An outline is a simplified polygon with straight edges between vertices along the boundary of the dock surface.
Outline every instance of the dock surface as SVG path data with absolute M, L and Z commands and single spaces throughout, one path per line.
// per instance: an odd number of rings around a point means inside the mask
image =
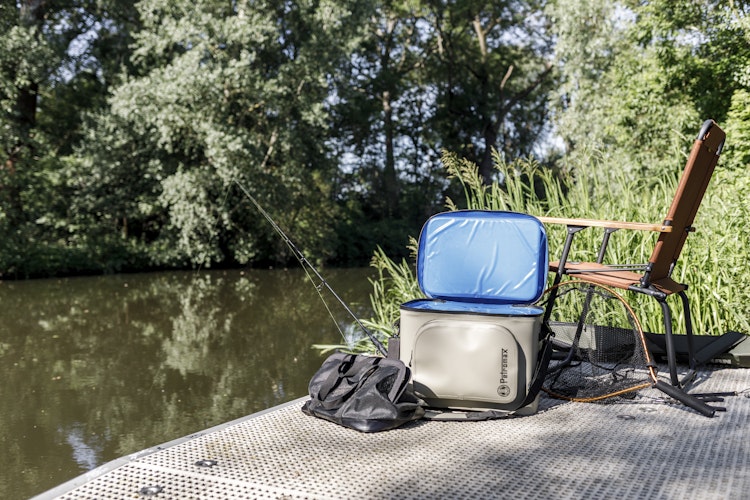
M 649 389 L 640 393 L 634 403 L 596 404 L 562 402 L 543 396 L 536 415 L 483 422 L 453 422 L 419 421 L 391 431 L 366 435 L 301 413 L 304 398 L 111 462 L 35 498 L 40 499 L 214 499 L 252 498 L 312 499 L 443 498 L 574 499 L 643 498 L 666 499 L 745 499 L 750 489 L 750 369 L 716 368 L 701 371 L 690 392 L 738 392 L 721 403 L 727 410 L 710 419 L 666 399 L 662 393 Z

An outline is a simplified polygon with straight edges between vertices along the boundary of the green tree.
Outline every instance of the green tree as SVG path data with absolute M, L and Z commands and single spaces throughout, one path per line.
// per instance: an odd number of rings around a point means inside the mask
M 722 53 L 729 55 L 724 65 L 726 71 L 730 74 L 731 78 L 727 86 L 732 92 L 726 119 L 725 129 L 727 133 L 727 143 L 724 153 L 725 160 L 723 165 L 736 171 L 736 176 L 747 170 L 750 163 L 750 115 L 748 111 L 750 104 L 750 50 L 750 19 L 747 2 L 730 4 L 731 8 L 724 10 L 728 18 L 723 25 L 726 29 L 722 32 L 721 43 L 723 48 Z
M 371 3 L 372 15 L 365 21 L 348 64 L 343 66 L 336 93 L 336 146 L 340 148 L 343 168 L 341 196 L 348 210 L 339 232 L 382 246 L 390 254 L 401 254 L 409 235 L 417 231 L 426 218 L 442 207 L 446 192 L 452 188 L 439 161 L 441 149 L 455 150 L 481 163 L 486 180 L 492 177 L 491 154 L 495 148 L 510 156 L 530 154 L 544 138 L 548 110 L 546 92 L 554 80 L 549 54 L 551 40 L 544 36 L 546 27 L 538 1 L 485 2 L 443 2 L 406 0 Z
M 741 173 L 742 168 L 746 171 L 750 162 L 750 91 L 743 89 L 739 89 L 733 93 L 730 108 L 727 115 L 725 130 L 727 134 L 729 143 L 724 154 L 725 158 L 723 165 Z
M 70 264 L 71 252 L 66 239 L 70 228 L 65 218 L 68 202 L 62 180 L 65 168 L 62 158 L 80 138 L 80 127 L 83 113 L 103 105 L 108 84 L 115 80 L 119 69 L 118 56 L 128 43 L 130 23 L 134 23 L 132 3 L 119 0 L 65 0 L 53 2 L 25 0 L 0 6 L 0 177 L 0 228 L 4 235 L 0 247 L 0 271 L 3 275 L 32 274 L 43 268 L 64 268 Z
M 2 168 L 0 184 L 5 220 L 10 231 L 17 229 L 27 218 L 23 198 L 23 185 L 28 182 L 33 157 L 42 154 L 40 138 L 35 136 L 37 121 L 40 84 L 48 78 L 55 55 L 53 45 L 42 35 L 47 13 L 44 2 L 25 0 L 13 7 L 3 6 L 0 12 L 2 27 L 0 38 L 0 103 L 2 110 L 0 117 L 0 128 L 3 132 L 2 139 Z
M 485 182 L 490 182 L 493 172 L 492 150 L 497 149 L 504 157 L 515 158 L 531 154 L 544 137 L 548 117 L 547 93 L 554 83 L 553 67 L 549 58 L 552 40 L 547 34 L 547 23 L 541 10 L 542 2 L 513 0 L 501 2 L 475 1 L 465 2 L 428 2 L 431 10 L 431 33 L 437 48 L 427 66 L 431 70 L 430 81 L 436 92 L 436 110 L 432 124 L 442 148 L 458 152 L 478 165 Z
M 693 138 L 703 119 L 712 118 L 722 123 L 726 119 L 733 93 L 746 85 L 742 80 L 750 53 L 745 18 L 746 2 L 721 1 L 707 2 L 677 1 L 619 2 L 558 0 L 550 4 L 549 11 L 557 41 L 555 50 L 562 81 L 554 100 L 557 131 L 567 147 L 570 160 L 587 156 L 594 150 L 599 151 L 608 162 L 635 175 L 642 175 L 655 170 L 681 168 L 685 139 Z
M 244 184 L 293 236 L 299 245 L 324 258 L 333 249 L 332 223 L 336 213 L 330 184 L 337 166 L 327 147 L 328 104 L 330 77 L 341 54 L 339 39 L 345 41 L 356 13 L 347 2 L 245 2 L 144 0 L 137 4 L 143 26 L 134 36 L 133 74 L 112 91 L 109 110 L 92 121 L 91 141 L 80 150 L 76 182 L 99 178 L 109 179 L 115 202 L 104 204 L 96 185 L 90 185 L 90 194 L 77 210 L 82 214 L 101 213 L 104 233 L 122 235 L 129 243 L 146 242 L 152 265 L 210 265 L 217 262 L 243 263 L 283 253 L 283 243 L 271 235 L 266 224 L 233 182 Z M 101 144 L 114 145 L 103 150 Z
M 422 162 L 413 152 L 421 149 L 419 145 L 423 139 L 419 134 L 409 132 L 423 129 L 419 114 L 412 110 L 425 106 L 426 100 L 420 82 L 423 78 L 426 55 L 431 48 L 422 41 L 423 31 L 420 26 L 423 19 L 423 12 L 419 2 L 407 1 L 372 2 L 367 5 L 371 15 L 366 16 L 347 61 L 340 67 L 337 88 L 336 124 L 339 146 L 353 158 L 342 166 L 349 168 L 357 175 L 353 178 L 373 194 L 368 201 L 380 217 L 398 216 L 403 181 L 399 176 L 411 159 Z M 415 140 L 404 140 L 410 136 Z

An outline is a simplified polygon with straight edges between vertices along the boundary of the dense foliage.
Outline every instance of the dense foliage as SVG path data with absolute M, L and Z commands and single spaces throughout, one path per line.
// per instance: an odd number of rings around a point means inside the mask
M 742 200 L 750 147 L 750 31 L 747 1 L 464 0 L 301 0 L 226 1 L 212 0 L 21 0 L 0 4 L 0 254 L 0 274 L 3 278 L 164 268 L 285 264 L 291 255 L 241 192 L 240 184 L 255 196 L 309 257 L 323 263 L 364 264 L 378 244 L 393 258 L 405 257 L 407 240 L 449 197 L 463 204 L 461 184 L 450 178 L 440 164 L 441 150 L 451 151 L 476 164 L 483 185 L 499 180 L 492 155 L 505 162 L 534 155 L 551 174 L 592 162 L 598 165 L 576 175 L 606 179 L 613 168 L 622 172 L 621 191 L 637 178 L 656 183 L 664 171 L 677 172 L 686 141 L 705 118 L 714 117 L 730 134 L 723 160 L 723 198 Z M 566 211 L 582 214 L 586 206 L 567 205 Z

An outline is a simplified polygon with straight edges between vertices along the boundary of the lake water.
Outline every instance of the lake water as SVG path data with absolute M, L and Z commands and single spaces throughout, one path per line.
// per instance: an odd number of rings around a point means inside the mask
M 308 381 L 326 357 L 310 346 L 344 342 L 336 325 L 355 337 L 362 334 L 351 328 L 352 319 L 330 294 L 325 297 L 336 321 L 331 316 L 302 270 L 254 270 L 250 271 L 210 271 L 125 275 L 0 283 L 0 402 L 0 498 L 28 498 L 111 460 L 305 395 Z M 369 317 L 370 269 L 325 270 L 326 280 L 360 317 Z

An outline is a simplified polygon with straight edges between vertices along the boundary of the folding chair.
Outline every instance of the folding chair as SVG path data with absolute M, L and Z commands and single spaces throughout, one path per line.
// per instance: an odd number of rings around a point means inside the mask
M 563 224 L 567 226 L 567 235 L 559 262 L 550 262 L 550 271 L 555 273 L 554 284 L 558 284 L 565 275 L 572 276 L 610 287 L 648 295 L 656 299 L 662 308 L 667 358 L 672 386 L 680 389 L 690 384 L 695 377 L 697 363 L 695 354 L 689 300 L 685 292 L 687 285 L 675 281 L 671 275 L 689 233 L 694 231 L 693 222 L 724 144 L 725 134 L 713 120 L 706 120 L 703 125 L 694 144 L 667 216 L 661 224 L 656 224 L 545 217 L 538 217 L 544 223 Z M 620 229 L 654 231 L 660 234 L 648 263 L 635 265 L 621 265 L 605 264 L 605 255 L 611 234 Z M 678 375 L 671 311 L 666 299 L 676 293 L 681 299 L 685 318 L 687 351 L 689 370 L 681 380 Z M 568 257 L 575 235 L 582 230 L 591 227 L 603 228 L 603 236 L 595 262 L 569 262 Z M 549 319 L 549 314 L 554 304 L 554 299 L 548 302 L 545 319 Z

